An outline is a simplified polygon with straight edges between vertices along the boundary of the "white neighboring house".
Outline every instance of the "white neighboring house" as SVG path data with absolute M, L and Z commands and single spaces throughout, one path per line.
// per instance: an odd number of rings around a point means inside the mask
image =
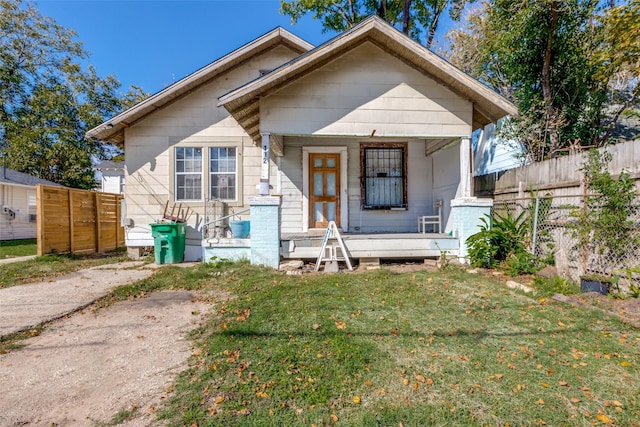
M 124 194 L 124 187 L 125 183 L 124 176 L 124 162 L 116 162 L 108 160 L 103 160 L 96 168 L 100 176 L 100 191 L 108 193 L 120 194 Z
M 8 240 L 36 238 L 37 234 L 36 223 L 37 206 L 36 199 L 36 185 L 39 184 L 55 186 L 61 185 L 20 172 L 0 167 L 0 240 Z
M 511 140 L 505 140 L 498 136 L 499 129 L 506 119 L 500 119 L 497 124 L 491 123 L 485 126 L 473 142 L 474 156 L 474 176 L 484 175 L 501 172 L 518 167 L 523 166 L 524 162 L 522 155 L 523 151 L 518 142 Z

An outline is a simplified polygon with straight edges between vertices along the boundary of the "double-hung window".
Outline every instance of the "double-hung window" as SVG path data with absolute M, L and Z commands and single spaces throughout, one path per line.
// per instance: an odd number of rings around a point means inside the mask
M 209 149 L 210 197 L 217 199 L 231 201 L 237 200 L 237 147 L 212 147 Z
M 177 147 L 175 150 L 175 196 L 176 200 L 202 200 L 203 166 L 202 148 L 196 147 Z
M 362 179 L 361 188 L 362 208 L 367 209 L 403 209 L 407 207 L 407 149 L 406 144 L 385 144 L 361 144 L 361 173 Z

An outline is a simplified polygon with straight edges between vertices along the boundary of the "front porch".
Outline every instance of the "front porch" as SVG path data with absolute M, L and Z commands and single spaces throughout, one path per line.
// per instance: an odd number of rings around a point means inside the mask
M 216 259 L 228 259 L 232 260 L 249 259 L 252 264 L 259 264 L 278 268 L 282 259 L 317 259 L 326 237 L 328 246 L 337 246 L 337 239 L 321 230 L 292 233 L 281 231 L 281 196 L 255 196 L 250 198 L 251 218 L 250 236 L 248 239 L 226 238 L 206 238 L 202 240 L 202 260 L 206 262 Z M 465 242 L 468 236 L 476 232 L 482 216 L 490 211 L 492 201 L 471 198 L 452 200 L 452 225 L 450 233 L 362 233 L 340 232 L 348 257 L 354 261 L 362 258 L 373 259 L 384 259 L 433 258 L 440 257 L 443 253 L 463 259 L 466 255 Z
M 447 234 L 423 233 L 340 233 L 349 256 L 352 261 L 364 258 L 397 259 L 420 258 L 429 258 L 440 257 L 443 251 L 451 255 L 457 255 L 459 251 L 459 239 Z M 316 259 L 320 252 L 325 234 L 307 233 L 283 233 L 281 237 L 280 254 L 282 259 Z M 336 242 L 329 241 L 328 246 Z

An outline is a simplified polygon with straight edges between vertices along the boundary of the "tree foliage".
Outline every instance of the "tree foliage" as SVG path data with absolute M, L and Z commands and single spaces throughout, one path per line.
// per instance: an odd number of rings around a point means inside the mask
M 623 112 L 633 106 L 638 94 L 638 34 L 640 27 L 639 0 L 632 0 L 627 4 L 616 6 L 596 0 L 544 0 L 533 2 L 510 0 L 494 0 L 468 12 L 464 27 L 458 27 L 448 33 L 449 48 L 445 55 L 453 63 L 510 98 L 519 107 L 520 117 L 510 121 L 507 130 L 507 136 L 519 140 L 532 160 L 538 161 L 588 146 L 601 146 L 608 142 L 612 130 Z
M 290 16 L 293 24 L 306 14 L 312 14 L 314 19 L 322 20 L 324 31 L 331 31 L 342 32 L 352 27 L 371 15 L 376 15 L 388 22 L 427 47 L 431 46 L 434 36 L 443 13 L 448 9 L 453 20 L 459 19 L 461 11 L 467 3 L 474 0 L 281 0 L 281 13 Z
M 85 139 L 85 132 L 146 95 L 136 87 L 122 97 L 118 93 L 119 83 L 112 75 L 102 79 L 91 66 L 84 70 L 80 64 L 88 57 L 74 31 L 60 26 L 53 19 L 40 15 L 33 2 L 18 0 L 0 0 L 0 152 L 7 167 L 71 187 L 91 188 L 95 186 L 91 159 L 104 157 L 109 149 L 96 141 Z

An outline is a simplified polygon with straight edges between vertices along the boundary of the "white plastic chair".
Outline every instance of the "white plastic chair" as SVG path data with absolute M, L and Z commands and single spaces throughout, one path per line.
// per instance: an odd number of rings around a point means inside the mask
M 437 212 L 437 215 L 427 215 L 418 217 L 418 231 L 422 233 L 426 233 L 427 226 L 432 226 L 434 233 L 441 233 L 442 227 L 442 210 L 443 202 L 440 200 L 434 203 L 434 207 Z

